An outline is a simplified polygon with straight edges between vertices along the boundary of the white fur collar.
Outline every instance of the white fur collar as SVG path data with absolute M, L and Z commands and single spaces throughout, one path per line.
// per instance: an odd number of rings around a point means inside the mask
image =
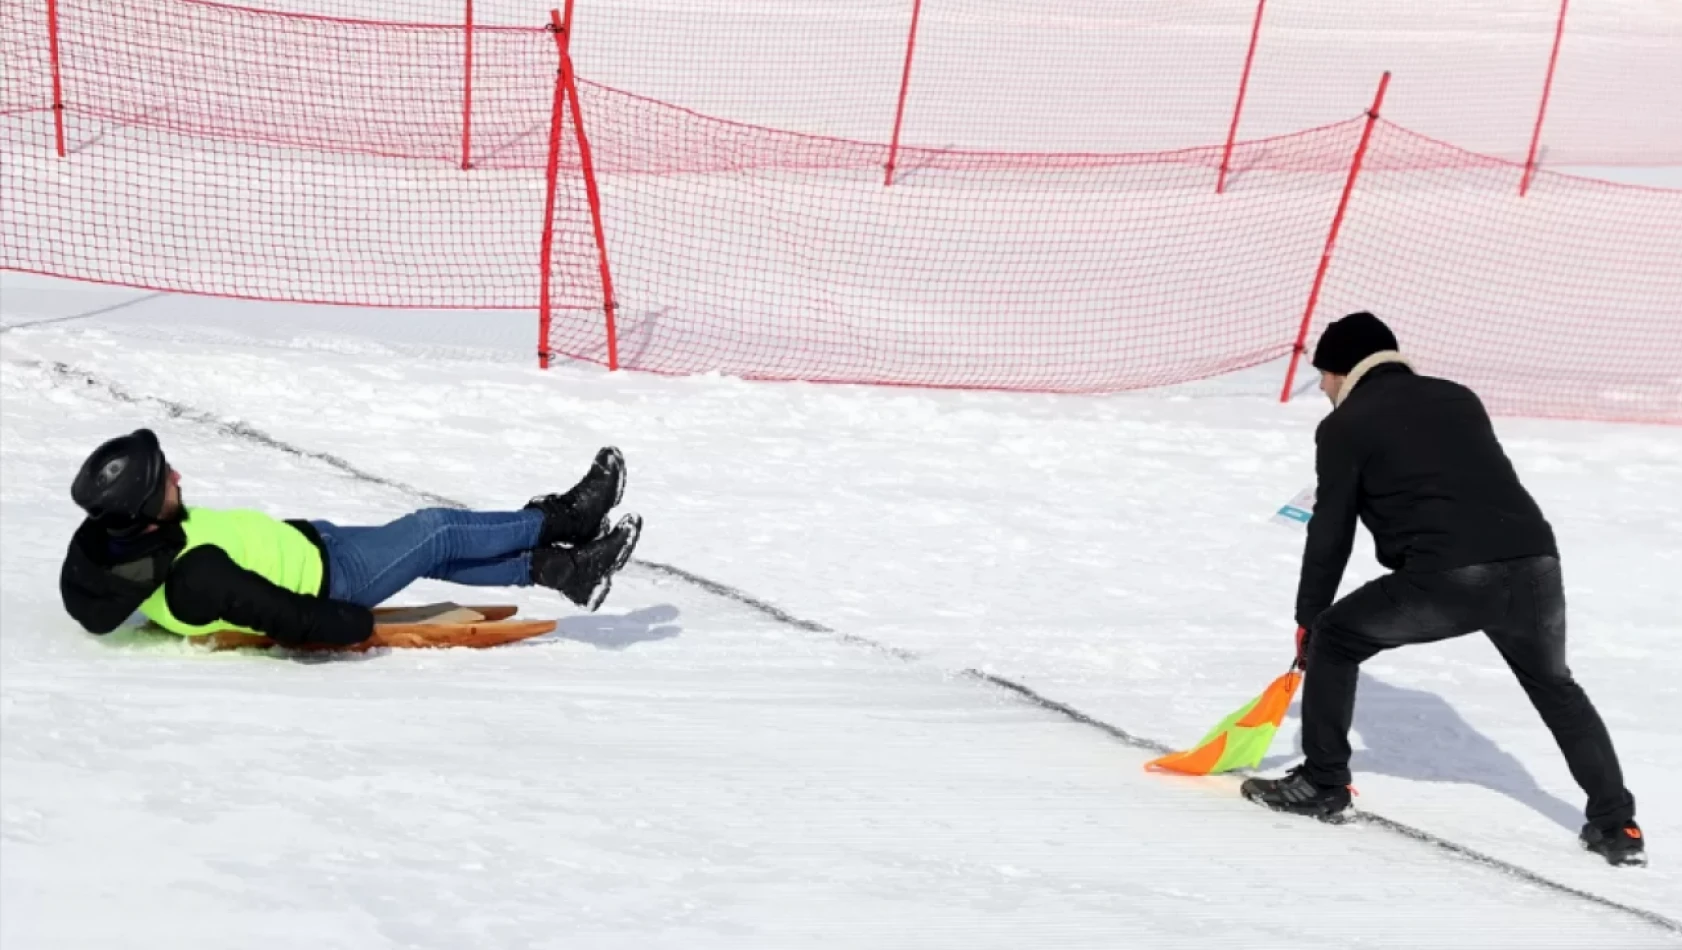
M 1400 364 L 1413 370 L 1413 364 L 1398 351 L 1392 350 L 1384 350 L 1372 354 L 1357 364 L 1345 378 L 1334 402 L 1334 407 L 1341 406 L 1348 396 L 1367 373 L 1378 366 L 1391 363 Z

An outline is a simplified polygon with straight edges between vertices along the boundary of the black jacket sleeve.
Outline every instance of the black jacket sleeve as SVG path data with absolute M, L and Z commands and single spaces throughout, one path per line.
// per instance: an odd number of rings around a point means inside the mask
M 90 558 L 73 543 L 61 568 L 60 583 L 61 598 L 66 611 L 88 632 L 100 635 L 113 631 L 129 618 L 157 585 L 126 581 Z
M 171 562 L 186 540 L 178 526 L 168 525 L 131 542 L 118 554 L 111 550 L 109 536 L 92 520 L 84 520 L 72 537 L 60 573 L 60 594 L 65 609 L 87 632 L 103 635 L 122 625 L 163 582 Z
M 205 543 L 178 558 L 165 584 L 165 597 L 170 613 L 187 624 L 200 625 L 223 621 L 256 631 L 285 646 L 347 646 L 367 640 L 373 633 L 373 611 L 351 603 L 295 593 L 274 584 L 267 579 L 236 564 L 220 547 Z
M 1334 601 L 1352 550 L 1357 520 L 1360 471 L 1358 456 L 1348 433 L 1341 431 L 1329 416 L 1316 431 L 1316 456 L 1317 484 L 1315 508 L 1308 527 L 1296 601 L 1296 621 L 1298 626 L 1312 629 L 1314 622 Z

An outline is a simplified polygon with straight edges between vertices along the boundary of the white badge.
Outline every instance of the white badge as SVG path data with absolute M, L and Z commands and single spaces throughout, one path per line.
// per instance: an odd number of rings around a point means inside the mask
M 1316 498 L 1316 486 L 1311 486 L 1299 493 L 1277 511 L 1271 520 L 1277 523 L 1289 526 L 1305 525 L 1311 520 Z

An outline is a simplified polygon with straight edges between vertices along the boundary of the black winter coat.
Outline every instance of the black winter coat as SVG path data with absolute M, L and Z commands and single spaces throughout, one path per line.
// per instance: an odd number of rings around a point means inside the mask
M 209 624 L 222 621 L 257 631 L 286 646 L 346 646 L 366 640 L 374 631 L 373 611 L 355 604 L 289 591 L 238 565 L 221 547 L 206 543 L 177 558 L 187 542 L 180 524 L 168 523 L 131 541 L 118 542 L 92 521 L 84 520 L 69 544 L 61 570 L 60 589 L 64 608 L 89 632 L 103 635 L 122 625 L 161 584 L 170 613 L 187 624 Z M 307 521 L 289 522 L 319 547 L 321 542 Z
M 1472 390 L 1451 381 L 1418 375 L 1403 362 L 1384 362 L 1348 381 L 1355 385 L 1316 429 L 1318 495 L 1306 540 L 1296 604 L 1296 623 L 1307 628 L 1333 603 L 1353 545 L 1357 517 L 1374 537 L 1379 563 L 1395 572 L 1440 572 L 1474 564 L 1558 554 L 1554 532 L 1503 451 L 1484 406 Z

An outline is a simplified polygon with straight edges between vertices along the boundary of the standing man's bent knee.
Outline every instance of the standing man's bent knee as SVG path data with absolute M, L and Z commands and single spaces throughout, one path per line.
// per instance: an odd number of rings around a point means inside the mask
M 1337 661 L 1362 663 L 1383 650 L 1382 646 L 1368 639 L 1354 628 L 1337 623 L 1334 619 L 1322 617 L 1310 632 L 1308 645 L 1309 669 L 1312 670 L 1316 657 L 1325 656 Z

